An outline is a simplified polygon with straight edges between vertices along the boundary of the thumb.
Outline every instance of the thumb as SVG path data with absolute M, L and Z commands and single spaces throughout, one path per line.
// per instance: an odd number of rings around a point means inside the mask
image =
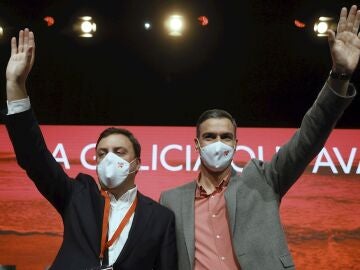
M 328 40 L 330 48 L 332 48 L 335 42 L 335 32 L 333 30 L 329 29 L 327 32 L 328 36 Z

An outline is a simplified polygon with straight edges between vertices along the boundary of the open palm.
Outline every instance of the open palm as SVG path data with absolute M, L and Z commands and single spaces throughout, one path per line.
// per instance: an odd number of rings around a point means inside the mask
M 35 48 L 34 34 L 27 29 L 19 31 L 19 35 L 18 46 L 17 46 L 15 36 L 11 40 L 11 56 L 8 63 L 6 71 L 6 75 L 7 81 L 11 81 L 19 83 L 25 83 L 25 82 L 34 62 Z
M 358 32 L 360 23 L 360 11 L 358 11 L 356 6 L 352 6 L 348 15 L 347 13 L 347 9 L 343 8 L 341 12 L 336 35 L 333 31 L 329 31 L 329 40 L 330 48 L 333 64 L 333 70 L 342 73 L 346 73 L 350 75 L 354 72 L 358 64 L 360 55 L 360 40 Z

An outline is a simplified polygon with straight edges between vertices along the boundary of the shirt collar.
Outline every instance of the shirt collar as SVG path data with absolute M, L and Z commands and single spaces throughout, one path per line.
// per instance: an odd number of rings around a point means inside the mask
M 229 182 L 232 172 L 231 167 L 230 167 L 227 169 L 228 171 L 224 176 L 221 181 L 215 188 L 214 192 L 210 193 L 212 194 L 207 194 L 205 190 L 199 182 L 201 177 L 201 171 L 199 174 L 196 181 L 197 186 L 196 184 L 195 198 L 204 198 L 214 194 L 215 193 L 221 192 L 224 188 L 226 188 Z
M 126 192 L 117 200 L 114 195 L 109 192 L 110 203 L 112 207 L 125 204 L 130 204 L 134 201 L 137 194 L 137 186 L 133 187 L 135 188 L 130 189 Z

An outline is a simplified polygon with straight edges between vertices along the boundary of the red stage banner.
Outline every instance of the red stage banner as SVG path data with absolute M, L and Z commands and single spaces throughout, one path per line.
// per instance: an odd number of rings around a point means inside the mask
M 281 215 L 292 253 L 298 269 L 360 269 L 360 130 L 337 129 L 333 132 L 325 146 L 307 168 L 305 172 L 284 198 L 281 205 Z M 62 223 L 58 214 L 36 189 L 34 185 L 16 163 L 16 158 L 4 125 L 0 126 L 0 265 L 16 265 L 16 269 L 47 269 L 54 258 L 61 243 L 62 235 Z M 136 182 L 141 192 L 157 200 L 162 191 L 190 181 L 197 176 L 200 160 L 194 147 L 195 127 L 185 127 L 127 126 L 142 144 L 142 167 L 136 178 Z M 41 127 L 48 147 L 57 161 L 61 164 L 68 175 L 74 177 L 80 172 L 90 174 L 96 179 L 94 149 L 98 136 L 105 126 L 61 126 L 43 125 Z M 296 129 L 280 128 L 238 128 L 238 144 L 233 165 L 234 169 L 240 173 L 247 162 L 252 158 L 267 160 L 291 137 Z

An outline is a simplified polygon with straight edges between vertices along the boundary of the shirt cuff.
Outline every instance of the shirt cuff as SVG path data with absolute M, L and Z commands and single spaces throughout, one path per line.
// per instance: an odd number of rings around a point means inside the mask
M 20 113 L 29 110 L 31 107 L 30 101 L 29 97 L 23 99 L 11 101 L 7 101 L 7 105 L 8 111 L 7 115 L 10 115 Z

